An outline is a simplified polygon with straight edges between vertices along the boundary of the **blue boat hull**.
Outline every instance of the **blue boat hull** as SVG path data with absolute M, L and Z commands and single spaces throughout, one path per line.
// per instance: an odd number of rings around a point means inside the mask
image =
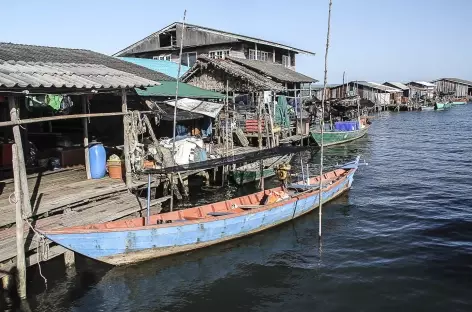
M 91 258 L 114 265 L 122 265 L 192 250 L 253 234 L 275 226 L 305 214 L 318 207 L 319 191 L 299 195 L 275 207 L 259 211 L 249 211 L 237 216 L 229 218 L 219 217 L 203 222 L 197 222 L 179 225 L 174 223 L 170 226 L 161 227 L 152 225 L 138 228 L 122 229 L 110 231 L 85 231 L 78 233 L 43 233 L 47 238 L 71 250 Z M 323 189 L 323 202 L 329 201 L 351 188 L 354 174 L 357 168 L 353 168 L 345 177 L 328 188 Z

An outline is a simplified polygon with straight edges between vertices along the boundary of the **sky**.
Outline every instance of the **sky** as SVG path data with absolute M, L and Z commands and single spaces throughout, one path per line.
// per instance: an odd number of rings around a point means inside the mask
M 187 22 L 277 42 L 315 52 L 316 56 L 297 55 L 297 71 L 323 81 L 329 0 L 299 0 L 295 1 L 279 0 L 266 1 L 258 0 L 219 1 L 209 0 L 150 1 L 98 0 L 65 1 L 47 0 L 24 0 L 18 1 L 0 0 L 1 13 L 0 42 L 4 42 L 88 49 L 110 55 L 162 28 L 173 22 L 182 20 L 184 10 L 187 9 Z M 377 82 L 394 81 L 431 80 L 442 77 L 453 77 L 472 80 L 471 41 L 472 25 L 472 0 L 333 0 L 330 43 L 328 55 L 328 83 L 341 83 L 344 71 L 348 80 L 363 80 Z

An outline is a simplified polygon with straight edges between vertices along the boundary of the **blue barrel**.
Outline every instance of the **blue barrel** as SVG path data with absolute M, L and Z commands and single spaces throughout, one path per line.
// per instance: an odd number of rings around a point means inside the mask
M 101 143 L 91 143 L 89 150 L 89 155 L 90 167 L 91 177 L 94 179 L 99 179 L 104 177 L 106 173 L 106 153 L 105 149 Z

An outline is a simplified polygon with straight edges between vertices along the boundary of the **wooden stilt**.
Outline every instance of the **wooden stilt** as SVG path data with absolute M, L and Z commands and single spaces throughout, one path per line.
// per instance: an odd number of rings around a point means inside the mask
M 13 130 L 14 140 L 17 147 L 18 156 L 19 178 L 21 186 L 22 197 L 25 199 L 23 206 L 24 211 L 27 216 L 31 216 L 32 212 L 28 185 L 26 173 L 26 169 L 22 142 L 20 130 L 18 125 L 12 126 Z M 11 96 L 8 98 L 10 113 L 10 118 L 12 122 L 18 121 L 18 112 L 15 101 L 15 97 Z
M 73 251 L 69 250 L 64 253 L 64 261 L 66 268 L 71 268 L 75 267 L 75 254 Z
M 259 150 L 262 150 L 262 108 L 260 95 L 259 92 L 256 96 L 257 101 L 257 105 L 258 129 L 258 142 Z M 260 187 L 263 191 L 264 189 L 264 181 L 263 170 L 264 172 L 263 164 L 263 160 L 261 159 L 259 160 L 260 174 Z
M 12 144 L 12 161 L 14 177 L 14 184 L 16 205 L 16 234 L 17 256 L 17 281 L 18 293 L 19 297 L 23 299 L 26 298 L 26 262 L 25 258 L 24 235 L 24 223 L 22 211 L 22 205 L 24 208 L 24 202 L 29 202 L 29 198 L 24 197 L 21 191 L 21 183 L 19 178 L 20 174 L 19 159 L 19 153 L 18 149 L 17 144 Z
M 91 179 L 90 164 L 89 153 L 89 149 L 88 128 L 88 118 L 84 118 L 82 119 L 83 131 L 83 139 L 85 158 L 85 165 L 86 169 L 87 179 Z M 86 95 L 82 95 L 81 99 L 82 105 L 82 111 L 85 115 L 87 112 L 87 97 Z
M 126 115 L 123 117 L 124 131 L 124 148 L 123 150 L 125 158 L 126 182 L 128 189 L 131 189 L 132 183 L 131 166 L 131 162 L 129 152 L 129 129 L 130 125 L 129 120 L 130 116 Z M 122 96 L 122 112 L 127 112 L 127 99 L 126 90 L 124 89 L 123 88 L 121 92 Z

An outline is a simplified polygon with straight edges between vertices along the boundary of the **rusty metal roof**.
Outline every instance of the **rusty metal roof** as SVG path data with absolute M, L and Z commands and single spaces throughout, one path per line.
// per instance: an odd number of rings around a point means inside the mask
M 113 69 L 103 65 L 95 64 L 89 64 L 38 62 L 10 61 L 6 61 L 0 60 L 0 88 L 72 88 L 81 89 L 124 88 L 145 87 L 159 85 L 159 83 L 133 74 Z
M 277 80 L 284 82 L 291 82 L 312 83 L 316 83 L 318 80 L 307 76 L 290 69 L 281 64 L 276 63 L 257 60 L 252 60 L 233 57 L 226 57 L 234 62 L 249 68 L 258 72 L 264 75 L 275 78 Z

